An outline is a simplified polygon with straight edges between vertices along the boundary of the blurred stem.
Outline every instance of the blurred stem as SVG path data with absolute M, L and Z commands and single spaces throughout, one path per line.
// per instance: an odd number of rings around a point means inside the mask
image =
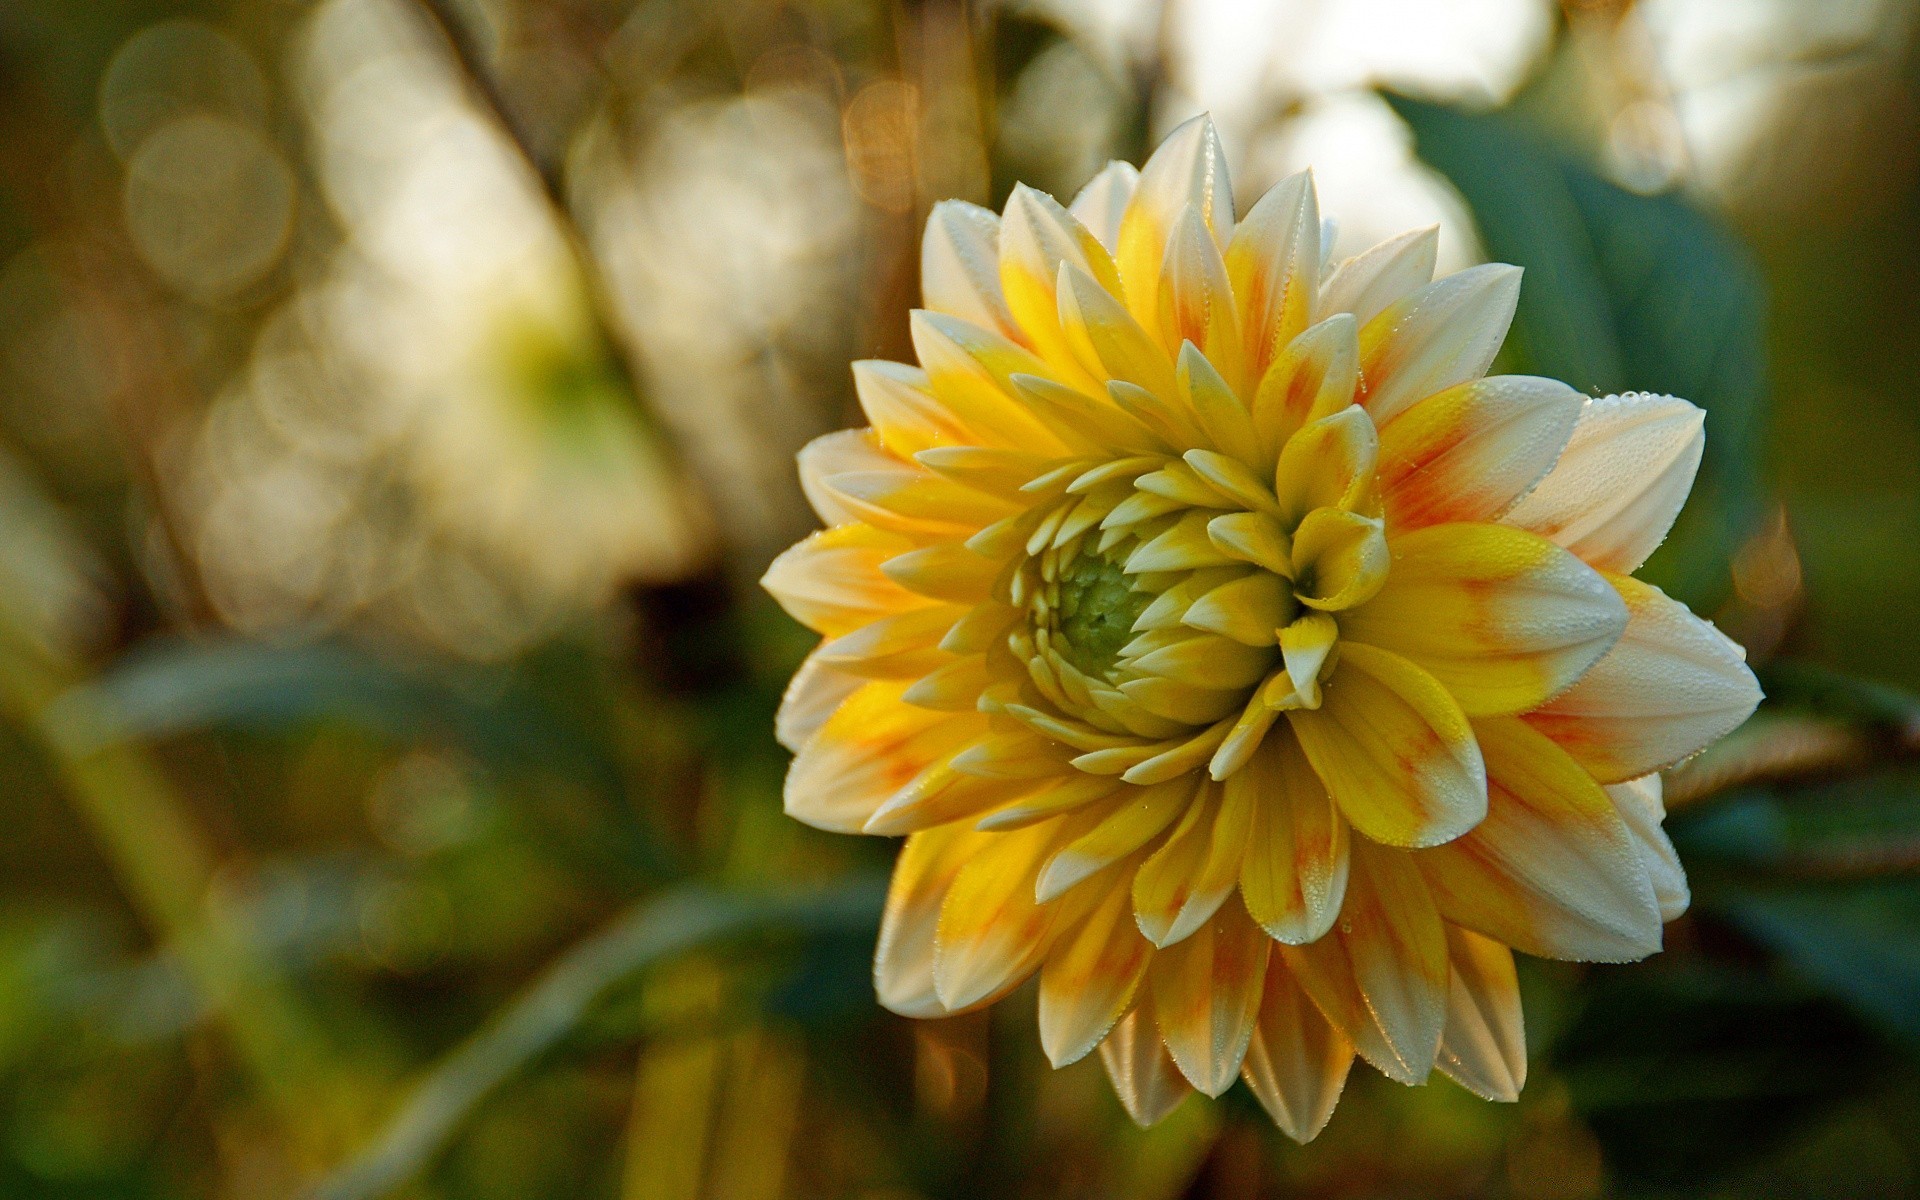
M 175 954 L 230 1033 L 235 1050 L 263 1098 L 281 1113 L 291 1150 L 307 1161 L 329 1154 L 333 1144 L 345 1137 L 358 1105 L 339 1086 L 346 1078 L 329 1070 L 318 1025 L 209 894 L 216 868 L 168 782 L 144 753 L 122 742 L 92 738 L 79 728 L 88 712 L 54 702 L 72 693 L 73 671 L 0 631 L 0 691 L 7 706 L 47 750 L 77 810 L 153 931 Z
M 394 1192 L 436 1157 L 477 1105 L 531 1061 L 560 1043 L 610 988 L 661 961 L 725 937 L 774 929 L 823 932 L 867 931 L 877 924 L 884 881 L 857 877 L 833 887 L 740 894 L 689 883 L 644 901 L 561 956 L 548 972 L 431 1070 L 374 1143 L 363 1153 L 317 1186 L 315 1200 L 367 1200 Z
M 632 360 L 632 352 L 608 314 L 616 310 L 611 302 L 612 292 L 575 221 L 563 173 L 564 157 L 548 164 L 537 151 L 534 137 L 488 62 L 488 57 L 450 0 L 417 0 L 419 10 L 443 37 L 457 72 L 465 79 L 476 100 L 490 113 L 541 186 L 557 231 L 568 242 L 585 291 L 596 334 L 605 347 L 644 425 L 667 448 L 672 467 L 699 499 L 697 518 L 710 529 L 715 490 L 688 468 L 688 456 L 680 452 L 669 427 L 647 401 L 643 381 Z

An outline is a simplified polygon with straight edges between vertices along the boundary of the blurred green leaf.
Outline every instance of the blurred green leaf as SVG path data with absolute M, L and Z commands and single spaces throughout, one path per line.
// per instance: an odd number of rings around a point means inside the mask
M 1777 951 L 1803 973 L 1887 1031 L 1914 1047 L 1920 1047 L 1920 941 L 1913 936 L 1920 924 L 1920 879 L 1886 878 L 1838 886 L 1748 890 L 1721 898 L 1720 906 L 1749 934 Z
M 239 642 L 193 643 L 175 642 L 139 650 L 95 681 L 60 698 L 47 716 L 57 735 L 77 751 L 137 739 L 158 739 L 207 728 L 275 733 L 335 720 L 368 729 L 404 745 L 445 738 L 494 770 L 564 777 L 604 800 L 619 838 L 615 859 L 655 876 L 675 871 L 667 846 L 639 820 L 623 763 L 597 724 L 566 708 L 551 681 L 527 680 L 508 668 L 429 663 L 327 643 L 281 646 Z M 617 847 L 597 835 L 598 858 Z
M 831 887 L 755 893 L 724 892 L 691 883 L 649 899 L 566 953 L 542 977 L 432 1070 L 368 1151 L 322 1183 L 314 1193 L 318 1200 L 357 1200 L 384 1195 L 401 1185 L 437 1154 L 476 1105 L 519 1070 L 569 1036 L 600 998 L 618 983 L 670 957 L 726 937 L 769 931 L 821 934 L 870 930 L 877 927 L 886 884 L 876 877 L 855 876 Z
M 1731 232 L 1675 195 L 1642 196 L 1620 188 L 1533 136 L 1504 114 L 1471 114 L 1399 96 L 1387 99 L 1413 129 L 1419 156 L 1446 176 L 1468 201 L 1490 258 L 1520 265 L 1526 272 L 1511 343 L 1526 370 L 1565 381 L 1595 395 L 1633 390 L 1669 393 L 1695 401 L 1710 413 L 1705 460 L 1690 509 L 1670 547 L 1655 560 L 1654 577 L 1694 606 L 1711 608 L 1725 591 L 1731 559 L 1764 510 L 1757 477 L 1765 394 L 1762 281 L 1752 257 Z

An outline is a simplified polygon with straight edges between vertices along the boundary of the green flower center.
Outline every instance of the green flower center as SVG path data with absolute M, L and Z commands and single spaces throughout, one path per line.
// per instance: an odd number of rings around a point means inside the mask
M 1137 589 L 1120 565 L 1103 556 L 1081 554 L 1065 567 L 1058 581 L 1057 627 L 1066 659 L 1085 674 L 1106 679 L 1122 649 L 1134 636 L 1132 627 L 1153 597 Z

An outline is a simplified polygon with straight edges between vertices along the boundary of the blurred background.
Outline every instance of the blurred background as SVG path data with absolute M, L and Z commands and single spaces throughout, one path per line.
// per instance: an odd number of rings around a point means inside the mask
M 0 1196 L 741 1200 L 1020 1197 L 1888 1197 L 1920 1195 L 1920 699 L 1920 101 L 1914 0 L 5 0 L 0 29 Z M 1068 196 L 1109 157 L 1139 158 L 1173 123 L 1206 108 L 1222 128 L 1243 207 L 1279 176 L 1311 163 L 1345 255 L 1414 225 L 1441 224 L 1443 270 L 1494 257 L 1528 269 L 1505 369 L 1557 375 L 1588 391 L 1674 391 L 1708 408 L 1708 458 L 1692 507 L 1649 573 L 1748 645 L 1771 697 L 1749 726 L 1667 782 L 1696 901 L 1656 960 L 1631 968 L 1522 963 L 1534 1073 L 1518 1105 L 1488 1106 L 1445 1081 L 1409 1091 L 1359 1068 L 1327 1133 L 1306 1149 L 1284 1141 L 1240 1091 L 1136 1131 L 1092 1060 L 1049 1071 L 1024 998 L 974 1016 L 909 1024 L 874 1006 L 867 971 L 891 843 L 818 834 L 781 816 L 773 709 L 809 640 L 752 586 L 771 555 L 810 528 L 791 457 L 809 437 L 855 422 L 848 359 L 906 356 L 920 221 L 941 197 L 999 204 L 1016 179 Z

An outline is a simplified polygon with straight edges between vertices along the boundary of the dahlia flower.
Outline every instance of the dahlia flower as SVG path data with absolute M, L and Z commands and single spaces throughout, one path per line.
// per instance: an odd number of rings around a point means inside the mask
M 1434 231 L 1412 232 L 1331 267 L 1310 176 L 1285 179 L 1237 221 L 1219 141 L 1204 117 L 1176 130 L 1140 171 L 1112 163 L 1068 206 L 1021 186 L 1001 214 L 947 201 L 929 216 L 912 337 L 919 364 L 855 363 L 857 391 L 871 427 L 820 437 L 799 455 L 805 489 L 827 526 L 776 560 L 764 583 L 792 615 L 824 636 L 786 693 L 778 732 L 796 754 L 784 789 L 787 812 L 825 830 L 904 836 L 876 951 L 876 991 L 891 1011 L 926 1018 L 986 1006 L 1037 974 L 1040 1040 L 1056 1067 L 1098 1050 L 1125 1108 L 1147 1125 L 1195 1090 L 1216 1096 L 1241 1077 L 1284 1132 L 1304 1141 L 1323 1128 L 1357 1054 L 1393 1080 L 1421 1083 L 1435 1068 L 1488 1099 L 1515 1099 L 1527 1070 L 1512 950 L 1561 960 L 1628 961 L 1653 953 L 1689 891 L 1662 824 L 1659 772 L 1739 725 L 1760 699 L 1739 647 L 1632 572 L 1662 540 L 1688 492 L 1702 449 L 1703 413 L 1685 400 L 1637 393 L 1590 399 L 1551 379 L 1485 375 L 1513 317 L 1521 272 L 1496 263 L 1433 280 Z

